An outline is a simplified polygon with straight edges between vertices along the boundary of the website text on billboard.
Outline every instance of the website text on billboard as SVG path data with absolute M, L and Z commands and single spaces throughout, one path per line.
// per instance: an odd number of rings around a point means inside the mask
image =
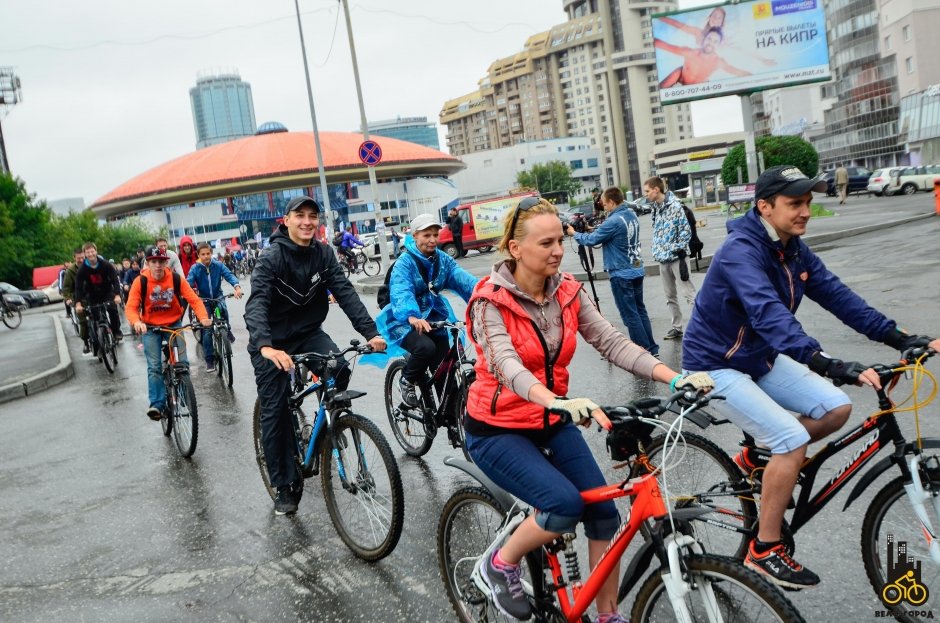
M 824 9 L 819 0 L 751 0 L 738 3 L 653 16 L 652 23 L 660 96 L 662 103 L 672 103 L 828 80 L 831 76 Z

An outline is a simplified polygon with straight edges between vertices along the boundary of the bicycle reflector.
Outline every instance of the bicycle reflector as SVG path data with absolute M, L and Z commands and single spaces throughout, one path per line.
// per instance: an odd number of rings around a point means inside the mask
M 629 460 L 638 455 L 646 449 L 640 450 L 650 444 L 652 440 L 652 432 L 656 429 L 652 424 L 636 420 L 632 420 L 625 423 L 615 425 L 614 429 L 607 434 L 606 442 L 609 454 L 613 461 L 624 461 Z

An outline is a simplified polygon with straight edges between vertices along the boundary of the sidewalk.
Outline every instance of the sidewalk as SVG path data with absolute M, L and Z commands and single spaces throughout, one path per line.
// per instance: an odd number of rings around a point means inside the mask
M 13 330 L 0 325 L 0 403 L 31 395 L 68 380 L 75 374 L 60 319 L 63 313 L 62 304 L 53 304 L 43 309 L 36 309 L 24 313 L 21 325 Z

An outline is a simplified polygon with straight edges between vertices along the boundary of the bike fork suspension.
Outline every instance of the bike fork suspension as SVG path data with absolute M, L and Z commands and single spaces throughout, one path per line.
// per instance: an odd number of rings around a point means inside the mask
M 693 546 L 693 550 L 701 552 L 701 547 L 693 536 L 673 533 L 665 539 L 669 572 L 663 575 L 663 583 L 666 589 L 677 623 L 693 623 L 693 618 L 688 609 L 685 599 L 687 594 L 694 589 L 701 593 L 702 599 L 709 621 L 721 621 L 718 605 L 710 582 L 702 581 L 695 584 L 693 578 L 685 576 L 681 565 L 679 552 L 681 548 Z
M 921 455 L 917 454 L 910 458 L 910 469 L 912 482 L 904 485 L 905 492 L 919 521 L 929 548 L 930 557 L 935 564 L 940 564 L 940 543 L 927 513 L 926 504 L 927 500 L 931 501 L 935 514 L 940 517 L 940 496 L 925 490 L 921 480 L 919 466 Z

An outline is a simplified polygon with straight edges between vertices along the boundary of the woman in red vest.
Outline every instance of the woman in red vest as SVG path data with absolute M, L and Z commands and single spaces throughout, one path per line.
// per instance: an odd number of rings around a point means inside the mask
M 525 554 L 584 523 L 592 569 L 621 523 L 614 502 L 584 506 L 578 492 L 605 484 L 604 477 L 575 423 L 588 425 L 592 418 L 607 429 L 611 423 L 597 405 L 587 398 L 568 398 L 568 367 L 575 350 L 578 333 L 608 361 L 640 377 L 675 385 L 712 386 L 707 374 L 684 378 L 626 337 L 603 318 L 575 277 L 558 271 L 564 252 L 562 226 L 554 206 L 542 199 L 525 197 L 507 216 L 499 250 L 511 257 L 496 264 L 490 275 L 479 282 L 468 305 L 467 318 L 477 355 L 476 380 L 470 387 L 466 422 L 467 448 L 475 463 L 497 484 L 537 510 L 525 520 L 505 543 L 488 551 L 482 574 L 500 611 L 523 621 L 532 615 L 520 578 L 519 563 Z M 596 602 L 600 623 L 625 622 L 616 609 L 618 569 L 598 594 Z M 566 412 L 572 421 L 566 422 L 557 413 Z M 550 449 L 548 458 L 539 448 Z

